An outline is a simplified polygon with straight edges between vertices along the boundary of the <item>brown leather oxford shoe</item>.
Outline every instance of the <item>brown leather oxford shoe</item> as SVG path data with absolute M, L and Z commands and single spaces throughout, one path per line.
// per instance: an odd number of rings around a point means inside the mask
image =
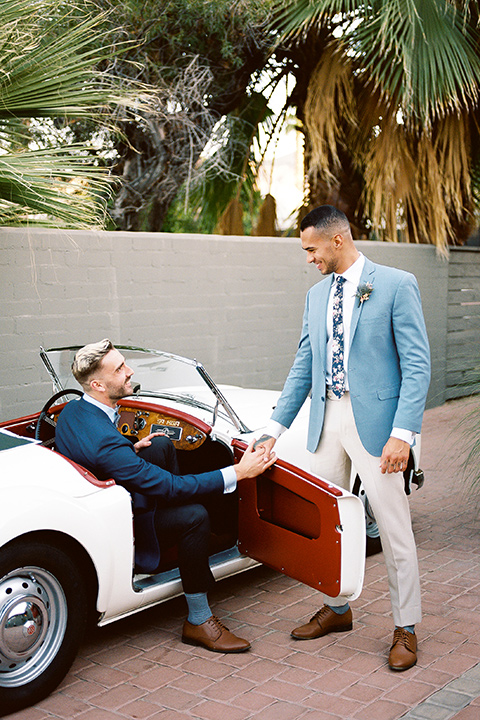
M 305 640 L 318 638 L 332 632 L 345 632 L 352 629 L 352 613 L 350 608 L 342 615 L 335 613 L 329 606 L 325 605 L 311 618 L 310 622 L 297 628 L 291 632 L 291 636 L 296 639 Z
M 395 628 L 392 647 L 391 645 L 388 663 L 391 669 L 397 671 L 407 670 L 415 665 L 417 661 L 417 638 L 415 633 L 411 633 L 403 628 Z
M 193 645 L 202 646 L 211 651 L 222 653 L 237 653 L 247 651 L 251 646 L 248 641 L 236 636 L 227 629 L 213 614 L 207 621 L 200 625 L 193 625 L 187 619 L 184 623 L 182 637 L 182 642 Z

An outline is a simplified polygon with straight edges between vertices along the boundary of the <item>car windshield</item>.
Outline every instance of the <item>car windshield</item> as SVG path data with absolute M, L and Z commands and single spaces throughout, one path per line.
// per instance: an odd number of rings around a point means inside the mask
M 236 428 L 242 432 L 249 431 L 230 405 L 222 393 L 201 364 L 194 360 L 159 351 L 128 346 L 115 345 L 125 358 L 126 364 L 135 372 L 132 381 L 136 395 L 167 399 L 211 411 L 214 423 L 216 414 L 220 413 L 232 422 Z M 57 391 L 80 387 L 71 371 L 71 365 L 75 354 L 81 346 L 72 346 L 61 348 L 40 349 L 40 355 Z

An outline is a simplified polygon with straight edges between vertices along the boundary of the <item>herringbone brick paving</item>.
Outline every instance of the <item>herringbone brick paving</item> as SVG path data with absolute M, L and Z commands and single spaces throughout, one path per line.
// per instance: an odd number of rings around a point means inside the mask
M 465 707 L 453 716 L 458 720 L 479 720 L 480 703 L 468 672 L 480 662 L 480 544 L 479 513 L 460 476 L 463 453 L 459 448 L 462 432 L 459 424 L 473 401 L 456 400 L 425 413 L 421 464 L 426 476 L 425 486 L 410 499 L 422 579 L 424 619 L 417 629 L 420 644 L 418 665 L 405 673 L 392 673 L 385 664 L 393 630 L 383 555 L 368 558 L 364 590 L 353 604 L 354 630 L 311 641 L 298 642 L 290 639 L 290 630 L 319 609 L 316 592 L 264 567 L 218 583 L 211 597 L 214 611 L 230 628 L 253 642 L 251 651 L 238 655 L 220 655 L 182 644 L 179 636 L 186 609 L 182 597 L 107 627 L 91 631 L 66 679 L 56 692 L 36 706 L 9 716 L 9 720 L 44 720 L 52 718 L 91 720 L 248 720 L 397 720 L 404 715 L 435 720 L 454 717 L 434 698 L 464 698 Z M 436 692 L 460 678 L 468 695 Z

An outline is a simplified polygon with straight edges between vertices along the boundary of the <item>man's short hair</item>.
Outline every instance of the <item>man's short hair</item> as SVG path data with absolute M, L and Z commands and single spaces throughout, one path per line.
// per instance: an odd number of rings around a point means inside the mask
M 319 232 L 323 232 L 332 229 L 339 229 L 340 225 L 345 230 L 350 228 L 349 220 L 345 214 L 333 206 L 329 205 L 322 205 L 310 211 L 302 220 L 300 226 L 300 230 L 303 231 L 309 227 L 313 227 Z
M 104 339 L 99 342 L 88 344 L 77 351 L 72 364 L 72 372 L 76 380 L 84 387 L 88 384 L 88 381 L 93 373 L 97 370 L 102 360 L 114 347 L 112 343 L 109 339 Z

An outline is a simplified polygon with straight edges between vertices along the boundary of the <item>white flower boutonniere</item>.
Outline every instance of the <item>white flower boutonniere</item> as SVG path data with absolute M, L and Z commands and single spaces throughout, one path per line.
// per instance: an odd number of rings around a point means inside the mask
M 373 291 L 373 285 L 367 282 L 367 283 L 359 285 L 354 296 L 359 298 L 359 306 L 369 299 L 370 296 Z

